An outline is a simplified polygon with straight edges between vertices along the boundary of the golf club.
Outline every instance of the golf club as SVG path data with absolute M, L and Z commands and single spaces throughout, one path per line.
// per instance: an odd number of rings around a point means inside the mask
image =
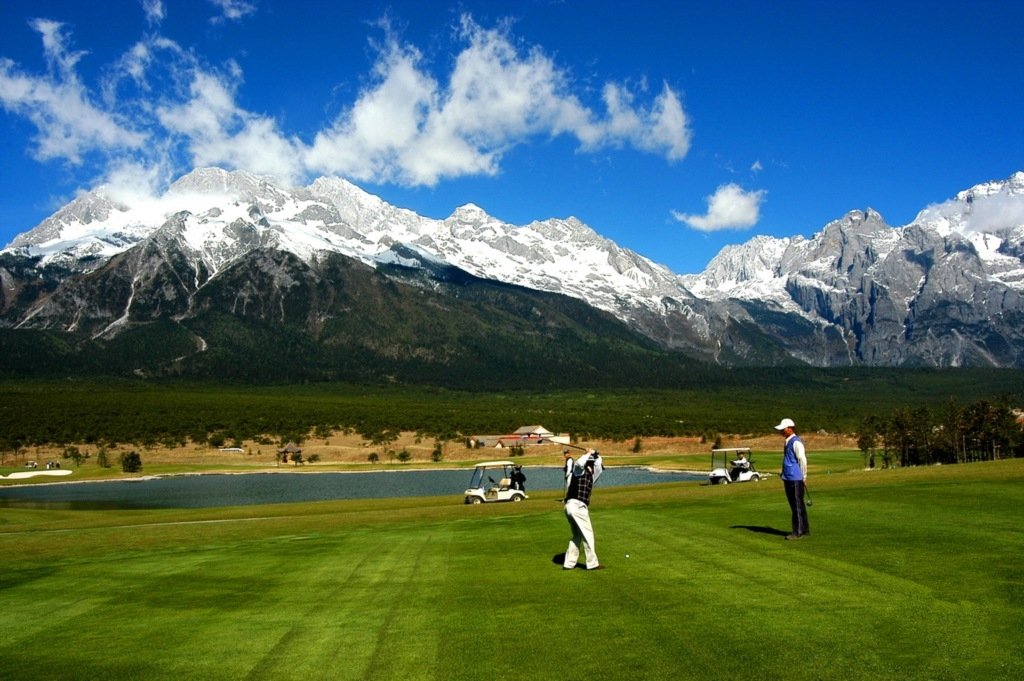
M 804 493 L 806 506 L 809 507 L 813 506 L 813 500 L 811 496 L 808 488 L 805 481 L 804 486 Z

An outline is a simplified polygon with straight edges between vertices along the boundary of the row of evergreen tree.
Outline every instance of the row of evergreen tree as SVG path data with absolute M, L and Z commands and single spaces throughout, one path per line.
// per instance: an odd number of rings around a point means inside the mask
M 1019 414 L 1013 410 L 1007 399 L 995 401 L 981 400 L 963 407 L 952 399 L 940 410 L 903 407 L 895 409 L 887 418 L 874 415 L 863 418 L 858 435 L 858 445 L 865 458 L 865 466 L 872 467 L 878 465 L 883 467 L 962 463 L 1024 456 L 1024 434 Z

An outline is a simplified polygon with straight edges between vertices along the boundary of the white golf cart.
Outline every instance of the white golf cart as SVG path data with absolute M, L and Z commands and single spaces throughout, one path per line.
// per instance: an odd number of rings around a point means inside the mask
M 464 492 L 466 504 L 476 504 L 494 502 L 519 502 L 528 498 L 524 490 L 516 489 L 512 483 L 515 464 L 510 461 L 491 461 L 477 464 L 474 469 L 469 486 Z
M 758 482 L 763 474 L 757 471 L 751 456 L 751 448 L 729 448 L 725 449 L 712 449 L 711 470 L 709 477 L 710 484 L 725 484 L 751 481 Z

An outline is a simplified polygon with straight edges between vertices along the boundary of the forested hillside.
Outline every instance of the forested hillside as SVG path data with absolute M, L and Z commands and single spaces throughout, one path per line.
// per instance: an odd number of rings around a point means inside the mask
M 1024 404 L 1024 377 L 1018 370 L 936 371 L 859 370 L 843 372 L 793 368 L 737 371 L 719 370 L 718 375 L 703 374 L 681 389 L 577 389 L 570 384 L 559 390 L 532 391 L 488 385 L 475 392 L 419 387 L 316 384 L 261 387 L 236 387 L 168 381 L 7 381 L 0 383 L 0 450 L 35 444 L 91 443 L 179 444 L 219 438 L 223 441 L 264 438 L 276 441 L 299 440 L 316 431 L 349 430 L 371 440 L 385 432 L 406 431 L 437 439 L 455 439 L 472 434 L 510 432 L 525 424 L 541 424 L 556 432 L 568 432 L 577 437 L 624 440 L 640 436 L 714 435 L 718 433 L 764 434 L 784 415 L 796 419 L 802 432 L 875 433 L 874 447 L 880 448 L 892 422 L 916 434 L 948 421 L 954 413 L 982 415 L 979 401 L 1004 409 Z M 906 439 L 906 447 L 921 441 Z

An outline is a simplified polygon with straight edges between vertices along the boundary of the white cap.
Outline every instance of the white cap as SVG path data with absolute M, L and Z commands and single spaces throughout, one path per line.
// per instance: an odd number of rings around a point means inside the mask
M 774 427 L 777 430 L 781 431 L 787 428 L 795 428 L 795 424 L 794 421 L 788 418 L 784 418 L 778 425 Z

